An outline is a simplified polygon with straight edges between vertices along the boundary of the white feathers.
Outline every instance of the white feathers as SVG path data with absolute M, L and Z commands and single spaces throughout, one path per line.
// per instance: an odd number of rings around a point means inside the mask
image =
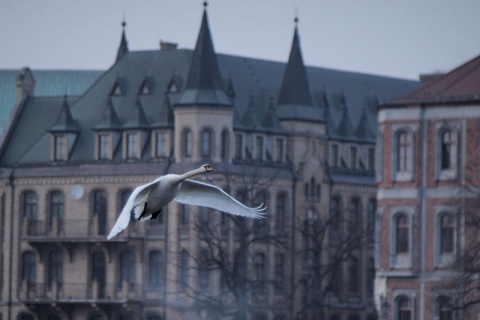
M 107 238 L 108 239 L 112 238 L 128 226 L 132 209 L 134 209 L 134 215 L 136 219 L 142 221 L 150 219 L 152 216 L 173 200 L 185 204 L 209 207 L 217 210 L 235 215 L 251 218 L 260 218 L 264 217 L 266 208 L 262 205 L 255 208 L 248 207 L 238 201 L 217 186 L 187 179 L 197 174 L 213 171 L 209 165 L 204 165 L 198 169 L 190 171 L 182 175 L 178 175 L 170 174 L 159 178 L 145 185 L 140 186 L 135 189 L 130 196 L 118 219 Z

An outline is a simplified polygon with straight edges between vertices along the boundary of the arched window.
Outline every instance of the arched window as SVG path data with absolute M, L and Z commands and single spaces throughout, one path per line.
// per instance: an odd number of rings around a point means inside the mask
M 276 200 L 276 217 L 275 222 L 276 232 L 279 236 L 285 234 L 286 220 L 286 206 L 287 202 L 286 199 L 286 195 L 283 193 L 277 195 Z
M 222 131 L 221 138 L 221 159 L 223 160 L 227 160 L 229 157 L 229 148 L 230 144 L 229 137 L 229 133 L 227 129 L 226 129 Z
M 442 170 L 452 169 L 454 162 L 455 150 L 455 141 L 453 133 L 451 130 L 443 130 L 440 135 L 441 137 L 441 142 L 440 159 L 441 163 L 440 166 Z
M 105 256 L 102 252 L 98 251 L 93 253 L 91 257 L 92 259 L 91 265 L 92 271 L 92 276 L 91 281 L 97 283 L 97 292 L 98 298 L 105 298 L 106 274 L 106 263 Z
M 103 316 L 101 315 L 94 315 L 90 317 L 89 320 L 104 320 Z
M 366 288 L 367 286 L 367 293 L 369 296 L 373 296 L 374 292 L 375 271 L 375 267 L 374 258 L 368 258 L 367 263 L 368 263 L 367 270 L 367 277 L 366 282 L 367 280 Z
M 180 261 L 180 271 L 178 274 L 179 278 L 178 280 L 179 286 L 179 290 L 183 292 L 187 290 L 188 286 L 188 270 L 189 266 L 188 265 L 189 255 L 188 251 L 184 250 L 182 250 L 179 257 Z
M 199 285 L 199 289 L 204 291 L 209 289 L 210 279 L 209 265 L 210 261 L 209 262 L 210 253 L 207 249 L 202 249 L 200 253 L 199 266 L 198 275 Z
M 48 275 L 49 285 L 53 285 L 54 283 L 61 284 L 63 283 L 63 256 L 62 252 L 58 250 L 59 251 L 54 251 L 50 253 L 49 258 L 49 271 Z
M 373 242 L 375 237 L 375 227 L 376 207 L 376 199 L 371 199 L 368 201 L 367 210 L 367 231 L 369 238 L 373 244 Z
M 22 320 L 34 320 L 34 317 L 32 315 L 28 314 L 23 314 L 17 319 Z
M 152 288 L 157 288 L 163 286 L 164 282 L 164 254 L 159 251 L 152 251 L 149 255 L 149 286 Z
M 360 272 L 359 262 L 357 258 L 355 257 L 351 257 L 349 261 L 349 292 L 354 294 L 358 294 L 359 292 Z
M 202 132 L 201 150 L 201 154 L 203 158 L 210 158 L 211 156 L 211 147 L 212 133 L 210 129 L 203 129 Z
M 125 282 L 131 285 L 135 284 L 135 259 L 134 252 L 132 251 L 125 251 L 120 254 L 120 281 L 121 283 Z
M 59 316 L 51 314 L 51 316 L 50 314 L 47 318 L 47 320 L 61 320 L 61 318 Z
M 275 256 L 275 288 L 279 291 L 283 290 L 285 285 L 284 269 L 285 259 L 283 254 L 279 253 L 278 252 Z
M 28 191 L 24 193 L 23 200 L 23 209 L 24 211 L 23 216 L 30 221 L 36 221 L 37 217 L 37 197 L 36 193 L 31 191 Z
M 24 281 L 28 284 L 30 285 L 34 285 L 36 281 L 36 257 L 34 252 L 32 251 L 27 251 L 22 254 L 22 281 Z
M 448 297 L 444 296 L 441 296 L 437 298 L 436 303 L 436 315 L 438 320 L 453 320 L 453 311 L 452 306 Z
M 412 135 L 406 131 L 402 131 L 397 134 L 397 171 L 402 172 L 412 171 L 413 150 L 413 146 Z
M 58 191 L 55 191 L 50 194 L 50 216 L 51 222 L 56 219 L 59 224 L 63 223 L 64 217 L 64 197 L 63 193 Z
M 395 241 L 396 245 L 396 254 L 409 253 L 409 225 L 408 218 L 406 214 L 401 213 L 396 216 L 395 221 L 395 225 L 396 237 Z
M 330 206 L 330 216 L 329 220 L 330 226 L 330 239 L 335 242 L 339 240 L 341 232 L 341 222 L 342 218 L 341 203 L 341 198 L 338 196 L 334 196 L 331 201 Z
M 183 133 L 183 147 L 184 157 L 186 158 L 190 158 L 192 155 L 192 134 L 190 129 L 185 129 Z
M 159 316 L 157 316 L 153 315 L 155 316 L 150 316 L 146 319 L 149 320 L 161 320 L 163 319 Z
M 360 199 L 356 198 L 352 198 L 350 201 L 349 209 L 349 213 L 350 233 L 354 236 L 360 233 L 359 227 L 360 229 L 362 225 L 362 216 Z
M 265 255 L 262 253 L 256 253 L 254 256 L 253 260 L 254 276 L 255 284 L 255 288 L 258 293 L 264 293 L 266 288 L 266 262 Z
M 95 190 L 93 193 L 93 216 L 97 218 L 97 222 L 98 230 L 97 228 L 98 235 L 105 235 L 107 230 L 107 214 L 108 210 L 107 203 L 108 203 L 107 198 L 107 192 L 103 190 Z
M 410 301 L 407 297 L 402 296 L 396 299 L 396 319 L 399 320 L 413 320 L 411 303 Z

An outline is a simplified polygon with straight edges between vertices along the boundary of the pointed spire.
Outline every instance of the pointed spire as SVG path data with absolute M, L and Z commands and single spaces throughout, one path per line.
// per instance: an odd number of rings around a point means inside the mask
M 364 107 L 362 111 L 362 115 L 355 133 L 356 137 L 360 139 L 373 140 L 375 140 L 375 135 L 368 122 L 367 114 L 366 112 L 366 108 Z
M 117 53 L 116 62 L 117 62 L 125 55 L 129 52 L 128 47 L 128 41 L 127 43 L 125 32 L 126 24 L 125 17 L 122 23 L 122 35 L 121 40 Z
M 313 101 L 311 95 L 310 87 L 307 76 L 303 60 L 301 51 L 297 25 L 295 27 L 294 36 L 288 63 L 287 64 L 278 101 L 278 104 L 283 104 L 302 105 L 313 106 Z M 298 18 L 295 18 L 295 24 L 298 23 Z
M 120 128 L 120 121 L 118 117 L 112 102 L 111 98 L 110 97 L 104 111 L 104 112 L 101 119 L 95 128 L 95 129 L 100 130 L 104 129 L 105 130 L 112 130 Z
M 180 100 L 179 104 L 184 105 L 217 105 L 232 106 L 224 90 L 220 71 L 210 32 L 207 15 L 206 3 L 204 3 L 205 8 L 199 33 L 191 65 L 185 93 Z
M 273 96 L 270 100 L 269 106 L 267 112 L 264 117 L 262 124 L 263 127 L 269 129 L 281 129 L 281 127 L 276 111 L 275 106 L 274 99 Z
M 250 95 L 249 101 L 246 112 L 245 113 L 242 120 L 242 124 L 247 127 L 254 128 L 258 127 L 257 126 L 256 119 L 257 119 L 256 114 L 256 108 L 254 100 L 253 95 Z
M 67 96 L 65 94 L 63 101 L 59 116 L 58 117 L 55 123 L 51 128 L 50 131 L 53 132 L 70 132 L 74 133 L 79 132 L 79 130 L 74 120 L 70 111 L 70 108 L 67 100 Z
M 288 62 L 285 71 L 278 99 L 278 114 L 280 119 L 293 119 L 311 121 L 322 121 L 322 117 L 318 110 L 314 106 L 308 79 L 302 56 L 298 31 L 298 17 L 296 17 L 293 41 Z
M 139 97 L 137 95 L 137 97 L 134 108 L 132 110 L 129 120 L 125 123 L 124 128 L 135 129 L 145 129 L 149 127 L 149 123 L 143 108 Z
M 345 103 L 345 99 L 343 96 L 343 102 L 342 100 L 343 106 L 343 113 L 342 118 L 336 130 L 338 135 L 339 136 L 343 138 L 350 138 L 354 137 L 355 132 L 350 120 L 350 118 L 348 108 Z

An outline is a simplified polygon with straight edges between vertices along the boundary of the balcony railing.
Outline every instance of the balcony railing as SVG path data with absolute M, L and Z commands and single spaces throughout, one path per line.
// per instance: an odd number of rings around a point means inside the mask
M 109 283 L 101 285 L 95 282 L 89 284 L 69 283 L 65 283 L 61 284 L 55 283 L 51 285 L 45 284 L 29 284 L 24 282 L 19 293 L 19 298 L 26 302 L 46 303 L 57 302 L 74 303 L 89 302 L 93 301 L 97 302 L 112 303 L 121 303 L 129 300 L 134 301 L 142 300 L 142 286 L 138 284 L 131 284 L 123 283 L 122 285 Z
M 86 239 L 92 239 L 96 240 L 101 239 L 106 239 L 111 227 L 115 224 L 116 220 L 112 220 L 102 224 L 98 222 L 98 219 L 92 218 L 93 219 L 73 220 L 69 219 L 64 221 L 52 220 L 54 221 L 34 220 L 24 220 L 22 227 L 21 234 L 24 239 L 31 240 L 52 240 L 54 239 L 60 241 Z M 119 240 L 124 240 L 129 237 L 141 236 L 144 232 L 144 229 L 147 224 L 132 222 L 126 230 L 117 235 L 114 239 Z

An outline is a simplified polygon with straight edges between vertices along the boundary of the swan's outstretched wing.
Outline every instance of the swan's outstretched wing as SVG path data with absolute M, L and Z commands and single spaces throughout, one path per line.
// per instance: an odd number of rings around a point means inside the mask
M 174 200 L 181 203 L 209 207 L 221 211 L 236 215 L 253 218 L 262 218 L 265 214 L 265 209 L 262 205 L 256 208 L 251 208 L 244 205 L 235 199 L 220 188 L 219 187 L 188 179 L 183 182 L 179 191 Z
M 148 194 L 149 189 L 156 183 L 157 183 L 158 179 L 149 183 L 138 187 L 133 191 L 129 197 L 116 222 L 108 236 L 107 239 L 111 239 L 112 238 L 127 227 L 129 223 L 132 209 L 141 202 L 145 200 L 145 199 Z

